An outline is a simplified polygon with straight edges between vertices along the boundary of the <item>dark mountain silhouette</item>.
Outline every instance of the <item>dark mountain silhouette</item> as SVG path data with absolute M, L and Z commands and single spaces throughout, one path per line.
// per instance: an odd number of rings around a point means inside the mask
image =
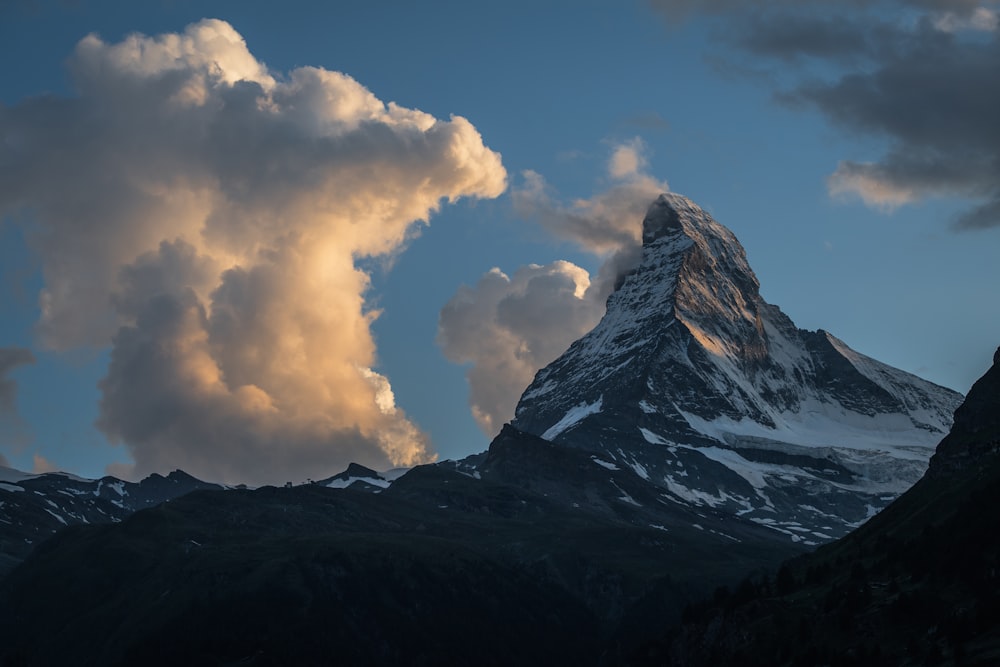
M 137 510 L 152 507 L 199 489 L 223 489 L 221 485 L 204 482 L 181 471 L 175 471 L 166 476 L 154 474 L 137 483 L 129 482 L 109 476 L 96 480 L 85 479 L 64 473 L 29 474 L 6 468 L 0 468 L 0 578 L 26 557 L 37 545 L 66 525 L 119 522 Z
M 427 664 L 544 665 L 613 662 L 664 618 L 677 620 L 683 605 L 747 571 L 771 568 L 798 548 L 780 535 L 753 523 L 659 499 L 647 482 L 631 470 L 609 470 L 583 451 L 562 448 L 508 427 L 497 437 L 473 476 L 445 464 L 417 467 L 380 492 L 317 485 L 249 490 L 199 491 L 132 515 L 117 524 L 70 526 L 42 544 L 0 584 L 0 664 L 164 665 L 169 664 Z
M 688 608 L 682 628 L 636 654 L 630 664 L 639 665 L 890 665 L 1000 665 L 1000 495 L 1000 349 L 991 368 L 973 387 L 955 416 L 955 426 L 939 446 L 927 473 L 916 485 L 870 521 L 846 537 L 784 565 L 773 579 L 748 579 L 735 589 L 719 591 L 714 600 Z
M 644 222 L 643 263 L 621 281 L 600 324 L 536 377 L 522 397 L 514 424 L 504 427 L 486 453 L 386 474 L 353 464 L 341 474 L 299 487 L 215 490 L 178 472 L 130 486 L 118 480 L 9 474 L 0 487 L 0 538 L 8 574 L 0 583 L 0 665 L 331 665 L 606 665 L 637 655 L 654 660 L 663 640 L 635 650 L 683 619 L 723 618 L 696 603 L 719 587 L 722 602 L 758 600 L 765 590 L 797 591 L 853 558 L 861 577 L 877 571 L 878 562 L 836 546 L 829 569 L 786 567 L 776 583 L 759 579 L 783 561 L 862 522 L 922 475 L 935 442 L 947 431 L 961 396 L 864 356 L 825 332 L 804 332 L 759 296 L 757 282 L 734 235 L 683 196 L 663 195 L 651 206 Z M 981 424 L 992 409 L 971 395 L 936 463 L 941 479 L 965 478 L 985 454 Z M 936 523 L 920 516 L 914 529 L 888 530 L 882 540 L 907 555 L 917 539 L 936 539 Z M 688 623 L 676 648 L 698 660 L 697 624 Z M 849 586 L 832 595 L 833 612 L 844 594 L 857 604 Z

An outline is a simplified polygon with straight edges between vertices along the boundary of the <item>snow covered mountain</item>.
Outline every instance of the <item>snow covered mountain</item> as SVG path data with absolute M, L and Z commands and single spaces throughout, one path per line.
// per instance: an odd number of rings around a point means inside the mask
M 35 546 L 65 526 L 79 524 L 118 523 L 135 511 L 155 506 L 195 490 L 222 489 L 220 485 L 203 482 L 181 471 L 175 471 L 166 476 L 153 474 L 139 482 L 128 482 L 109 476 L 94 480 L 63 473 L 31 474 L 0 466 L 0 577 L 25 557 Z
M 1000 484 L 1000 353 L 997 349 L 991 368 L 971 387 L 963 404 L 956 410 L 952 429 L 939 445 L 924 477 L 871 521 L 844 538 L 782 565 L 772 586 L 741 585 L 742 595 L 692 605 L 682 630 L 667 629 L 629 665 L 653 667 L 767 667 L 804 664 L 845 665 L 995 665 L 1000 654 L 1000 589 L 997 585 L 1000 548 Z M 798 619 L 791 633 L 789 619 Z
M 817 543 L 840 536 L 867 519 L 920 478 L 936 445 L 948 431 L 963 396 L 860 354 L 827 332 L 799 330 L 781 310 L 760 298 L 759 284 L 736 237 L 690 200 L 675 194 L 663 194 L 651 205 L 643 223 L 643 254 L 640 266 L 620 280 L 600 324 L 539 373 L 521 397 L 512 426 L 552 442 L 601 453 L 606 460 L 635 471 L 676 502 L 735 514 L 786 533 L 795 541 Z
M 233 487 L 202 481 L 178 469 L 166 475 L 153 474 L 138 482 L 129 482 L 110 476 L 97 479 L 87 479 L 63 472 L 34 474 L 0 466 L 0 578 L 28 555 L 35 547 L 64 527 L 73 525 L 118 523 L 137 511 L 150 508 L 198 490 L 221 490 Z M 309 483 L 337 489 L 350 487 L 354 490 L 380 493 L 407 470 L 395 469 L 380 473 L 352 463 L 346 470 L 329 478 Z

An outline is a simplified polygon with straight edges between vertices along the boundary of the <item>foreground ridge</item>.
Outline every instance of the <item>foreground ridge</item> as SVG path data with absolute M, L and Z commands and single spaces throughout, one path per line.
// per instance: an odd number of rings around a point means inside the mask
M 1000 515 L 995 511 L 1000 499 L 1000 350 L 991 369 L 973 386 L 955 417 L 955 426 L 939 446 L 925 476 L 875 518 L 846 537 L 783 565 L 774 578 L 749 578 L 732 592 L 724 591 L 713 601 L 690 606 L 684 624 L 633 654 L 629 665 L 776 667 L 807 664 L 874 666 L 887 665 L 996 665 L 1000 656 Z

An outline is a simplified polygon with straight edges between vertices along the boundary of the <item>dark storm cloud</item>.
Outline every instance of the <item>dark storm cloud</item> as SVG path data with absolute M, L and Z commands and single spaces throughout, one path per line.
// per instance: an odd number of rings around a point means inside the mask
M 815 105 L 833 121 L 851 129 L 886 135 L 905 145 L 938 151 L 977 151 L 985 144 L 995 147 L 1000 143 L 1000 85 L 1000 42 L 994 37 L 986 41 L 963 41 L 954 35 L 926 26 L 898 40 L 901 48 L 879 61 L 871 71 L 846 73 L 832 82 L 804 84 L 787 97 Z
M 833 81 L 801 85 L 785 97 L 816 108 L 835 124 L 856 132 L 889 139 L 891 149 L 875 163 L 843 162 L 830 179 L 831 191 L 854 192 L 870 204 L 891 206 L 931 195 L 953 195 L 993 202 L 978 205 L 961 215 L 955 226 L 962 229 L 982 228 L 1000 225 L 997 202 L 1000 197 L 1000 98 L 1000 43 L 995 32 L 974 39 L 936 27 L 924 19 L 915 30 L 897 33 L 897 47 L 875 62 L 869 71 L 845 73 Z
M 720 32 L 739 52 L 753 54 L 761 64 L 777 61 L 785 66 L 779 80 L 795 82 L 775 92 L 778 100 L 793 107 L 814 109 L 843 130 L 887 142 L 885 155 L 874 161 L 855 161 L 847 155 L 827 181 L 831 194 L 858 196 L 869 206 L 890 209 L 931 196 L 957 196 L 975 203 L 954 221 L 954 228 L 964 230 L 1000 226 L 1000 106 L 1000 36 L 997 2 L 965 0 L 880 0 L 841 2 L 817 0 L 805 2 L 715 0 L 707 3 L 661 0 L 650 1 L 672 19 L 696 13 L 715 15 L 725 25 Z M 729 72 L 753 68 L 744 62 L 740 68 L 722 68 Z
M 982 3 L 978 0 L 649 0 L 652 6 L 672 18 L 682 18 L 696 14 L 710 14 L 717 15 L 742 12 L 758 12 L 768 10 L 799 9 L 814 9 L 826 7 L 841 9 L 857 9 L 880 6 L 910 7 L 927 10 L 957 13 L 963 15 L 972 14 Z
M 735 39 L 744 48 L 759 55 L 787 59 L 805 56 L 820 58 L 856 58 L 859 54 L 867 52 L 871 46 L 868 29 L 849 19 L 839 16 L 780 15 L 766 17 L 756 16 L 741 27 Z
M 983 229 L 997 226 L 1000 222 L 1000 198 L 996 198 L 984 204 L 967 211 L 958 217 L 954 224 L 955 228 L 961 230 L 968 230 Z

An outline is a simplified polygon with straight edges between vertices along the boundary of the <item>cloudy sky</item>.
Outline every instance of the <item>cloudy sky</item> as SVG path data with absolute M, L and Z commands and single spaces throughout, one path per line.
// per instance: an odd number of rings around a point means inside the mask
M 618 268 L 635 261 L 642 212 L 665 189 L 688 195 L 734 231 L 746 248 L 765 295 L 803 328 L 829 330 L 863 353 L 963 392 L 988 366 L 1000 338 L 1000 33 L 997 2 L 985 0 L 666 0 L 473 3 L 45 0 L 0 2 L 0 462 L 26 470 L 134 477 L 180 468 L 213 481 L 275 483 L 328 476 L 354 460 L 381 470 L 483 451 L 534 374 L 598 321 Z

